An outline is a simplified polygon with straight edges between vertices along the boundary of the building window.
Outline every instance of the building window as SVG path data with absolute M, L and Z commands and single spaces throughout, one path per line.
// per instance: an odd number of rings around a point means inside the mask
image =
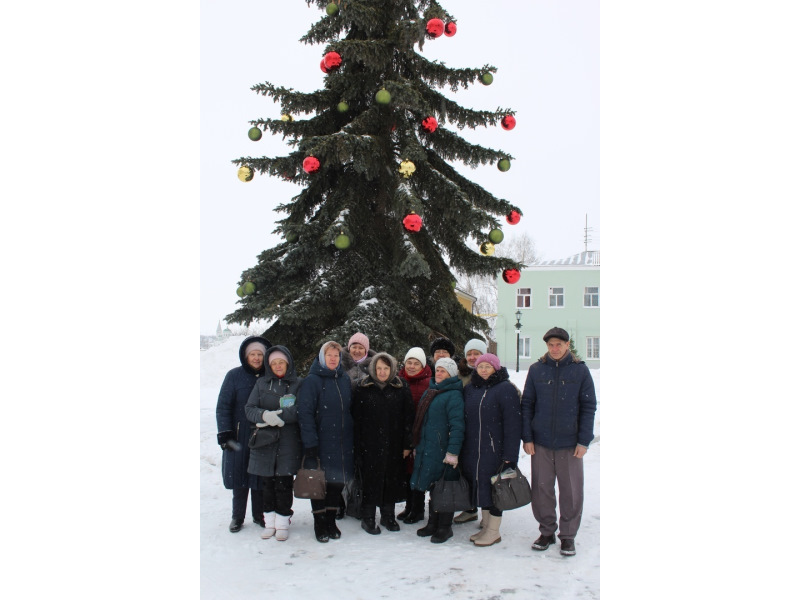
M 549 307 L 564 307 L 564 287 L 550 287 L 549 290 Z
M 518 288 L 517 290 L 516 307 L 519 308 L 531 308 L 531 288 Z
M 518 354 L 519 358 L 530 358 L 531 341 L 531 337 L 520 337 L 519 339 Z
M 599 287 L 584 287 L 584 307 L 599 307 Z
M 586 337 L 586 355 L 587 359 L 594 359 L 599 360 L 599 337 Z

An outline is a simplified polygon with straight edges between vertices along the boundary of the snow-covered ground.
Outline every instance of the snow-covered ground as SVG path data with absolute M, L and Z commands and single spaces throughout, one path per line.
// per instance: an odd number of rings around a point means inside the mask
M 364 600 L 384 598 L 466 599 L 533 598 L 545 600 L 587 598 L 599 598 L 600 564 L 600 370 L 592 370 L 598 394 L 598 409 L 595 426 L 595 440 L 585 458 L 585 505 L 581 527 L 576 540 L 577 555 L 569 558 L 561 556 L 556 545 L 543 552 L 531 551 L 530 544 L 538 535 L 537 525 L 529 506 L 505 513 L 501 527 L 502 542 L 487 548 L 477 548 L 467 540 L 476 530 L 476 522 L 453 526 L 455 536 L 440 546 L 416 535 L 416 529 L 425 524 L 401 525 L 401 531 L 372 536 L 360 529 L 360 521 L 347 517 L 338 522 L 342 537 L 322 545 L 314 538 L 309 500 L 295 500 L 289 541 L 261 540 L 261 528 L 254 524 L 248 511 L 243 530 L 233 535 L 228 530 L 232 494 L 222 486 L 220 467 L 221 452 L 216 442 L 215 408 L 218 392 L 226 371 L 238 365 L 238 349 L 243 337 L 237 336 L 200 354 L 200 493 L 200 592 L 203 599 L 215 600 L 269 597 Z M 511 372 L 512 381 L 522 390 L 526 372 Z M 530 476 L 530 459 L 521 451 L 520 468 Z

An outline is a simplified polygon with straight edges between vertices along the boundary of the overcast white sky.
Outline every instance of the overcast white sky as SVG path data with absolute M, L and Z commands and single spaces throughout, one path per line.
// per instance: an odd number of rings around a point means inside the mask
M 589 249 L 600 250 L 599 162 L 599 1 L 497 1 L 490 6 L 479 0 L 444 0 L 441 4 L 457 18 L 457 35 L 426 41 L 422 55 L 452 67 L 478 67 L 488 63 L 499 68 L 492 86 L 477 85 L 452 97 L 464 107 L 491 110 L 500 107 L 516 110 L 517 126 L 510 132 L 499 127 L 461 132 L 467 140 L 510 152 L 515 158 L 509 171 L 503 174 L 491 165 L 472 170 L 457 163 L 456 167 L 498 197 L 509 200 L 523 208 L 524 218 L 516 227 L 501 222 L 508 237 L 527 230 L 544 259 L 561 259 L 583 250 L 585 219 L 591 228 Z M 324 12 L 297 0 L 276 4 L 250 0 L 223 3 L 203 0 L 201 16 L 201 279 L 200 334 L 214 334 L 218 321 L 237 307 L 236 287 L 242 271 L 256 264 L 256 255 L 280 241 L 272 232 L 276 218 L 284 217 L 272 209 L 300 192 L 300 186 L 258 174 L 249 184 L 240 182 L 230 161 L 241 156 L 274 156 L 287 154 L 289 149 L 278 136 L 265 135 L 258 143 L 247 139 L 248 120 L 279 117 L 278 104 L 249 90 L 252 85 L 266 81 L 308 92 L 321 88 L 325 77 L 318 67 L 325 47 L 297 42 Z

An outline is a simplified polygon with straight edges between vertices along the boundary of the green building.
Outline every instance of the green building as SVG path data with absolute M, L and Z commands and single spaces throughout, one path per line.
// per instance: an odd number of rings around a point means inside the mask
M 498 310 L 495 332 L 497 343 L 497 354 L 502 364 L 511 372 L 516 371 L 517 357 L 515 350 L 519 330 L 519 371 L 526 371 L 531 364 L 546 352 L 546 346 L 542 338 L 545 332 L 556 325 L 568 331 L 578 353 L 590 368 L 600 368 L 600 252 L 586 251 L 566 259 L 556 260 L 535 265 L 522 270 L 520 280 L 510 285 L 498 277 Z

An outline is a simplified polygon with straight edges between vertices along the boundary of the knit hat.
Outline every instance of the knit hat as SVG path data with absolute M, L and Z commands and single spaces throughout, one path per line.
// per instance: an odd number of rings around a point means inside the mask
M 404 358 L 404 363 L 410 358 L 415 358 L 421 363 L 423 367 L 426 365 L 426 357 L 424 352 L 422 348 L 418 347 L 413 347 L 409 349 Z
M 318 356 L 320 365 L 325 366 L 325 351 L 330 348 L 335 348 L 340 354 L 342 350 L 341 345 L 335 341 L 327 341 L 322 345 Z
M 543 337 L 543 339 L 546 343 L 550 338 L 554 337 L 566 342 L 570 341 L 569 340 L 569 335 L 567 331 L 559 327 L 552 327 Z
M 352 344 L 356 343 L 361 344 L 365 348 L 365 352 L 369 353 L 369 341 L 366 335 L 360 332 L 357 332 L 349 339 L 347 347 L 349 351 L 349 349 Z
M 437 368 L 441 367 L 447 371 L 450 377 L 456 376 L 458 372 L 457 366 L 454 360 L 450 358 L 440 358 L 436 363 L 435 367 Z
M 290 362 L 288 358 L 285 353 L 279 350 L 275 350 L 270 353 L 267 363 L 270 364 L 277 358 L 282 359 L 288 363 Z
M 497 372 L 501 367 L 499 359 L 496 355 L 490 353 L 486 353 L 478 357 L 475 362 L 475 367 L 477 368 L 479 364 L 484 362 L 490 364 Z
M 249 343 L 246 347 L 244 353 L 245 358 L 252 352 L 257 350 L 261 351 L 262 355 L 266 356 L 267 349 L 262 342 L 254 341 Z
M 470 350 L 478 350 L 481 354 L 485 354 L 487 351 L 487 344 L 481 340 L 476 338 L 473 338 L 468 341 L 465 346 L 464 351 L 465 356 Z
M 445 337 L 440 337 L 435 339 L 434 339 L 430 346 L 430 353 L 432 357 L 436 351 L 436 350 L 441 349 L 445 350 L 449 353 L 450 357 L 455 356 L 455 347 L 452 341 Z

